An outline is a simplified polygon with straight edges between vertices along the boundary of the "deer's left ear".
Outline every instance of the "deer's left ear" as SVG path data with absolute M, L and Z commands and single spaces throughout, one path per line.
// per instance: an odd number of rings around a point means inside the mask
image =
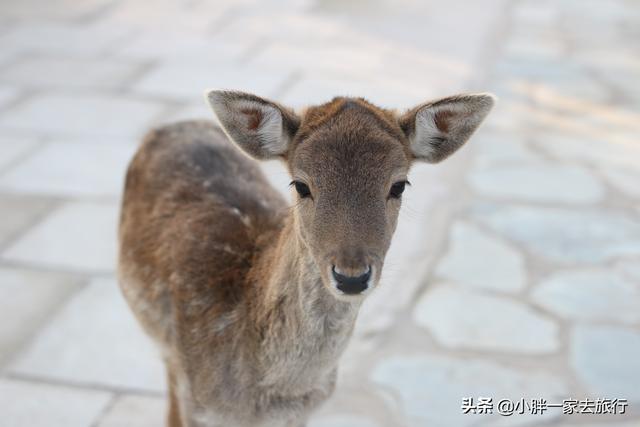
M 432 163 L 440 162 L 452 154 L 466 142 L 485 118 L 493 106 L 496 98 L 492 94 L 471 94 L 454 96 L 421 105 L 410 110 L 399 118 L 400 126 L 409 139 L 411 151 L 416 159 Z

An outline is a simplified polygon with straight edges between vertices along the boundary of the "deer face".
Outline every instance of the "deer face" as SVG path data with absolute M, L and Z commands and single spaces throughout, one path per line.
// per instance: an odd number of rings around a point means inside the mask
M 227 135 L 245 152 L 258 159 L 281 158 L 286 162 L 292 178 L 291 186 L 296 200 L 293 210 L 296 231 L 311 254 L 320 273 L 323 283 L 336 298 L 347 300 L 360 299 L 377 285 L 396 224 L 404 190 L 408 185 L 408 172 L 413 161 L 418 160 L 434 163 L 443 160 L 464 144 L 486 116 L 493 105 L 493 96 L 484 94 L 452 97 L 421 105 L 401 115 L 378 108 L 362 99 L 338 98 L 324 105 L 308 108 L 299 116 L 282 106 L 255 96 L 239 92 L 213 91 L 208 93 L 208 99 Z

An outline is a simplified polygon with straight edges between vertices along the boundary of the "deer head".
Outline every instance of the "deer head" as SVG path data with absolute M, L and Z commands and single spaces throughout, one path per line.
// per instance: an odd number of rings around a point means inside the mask
M 494 104 L 494 96 L 487 94 L 460 95 L 422 104 L 402 114 L 379 108 L 362 99 L 336 98 L 326 104 L 310 107 L 299 114 L 274 102 L 247 93 L 215 90 L 207 93 L 207 99 L 227 135 L 242 151 L 257 159 L 282 159 L 288 167 L 297 201 L 292 211 L 296 232 L 308 249 L 320 273 L 323 283 L 335 297 L 344 300 L 359 299 L 375 287 L 379 280 L 385 256 L 395 229 L 409 170 L 414 160 L 435 163 L 442 161 L 461 147 L 479 126 Z

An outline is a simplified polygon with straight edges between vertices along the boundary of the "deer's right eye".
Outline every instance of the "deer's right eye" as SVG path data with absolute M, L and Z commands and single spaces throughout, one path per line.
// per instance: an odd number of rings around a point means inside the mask
M 298 181 L 293 181 L 292 183 L 294 186 L 297 192 L 301 198 L 306 198 L 311 197 L 311 193 L 309 188 L 305 183 Z

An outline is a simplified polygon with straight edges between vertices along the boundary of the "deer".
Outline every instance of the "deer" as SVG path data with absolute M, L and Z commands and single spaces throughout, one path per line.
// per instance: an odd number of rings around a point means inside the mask
M 495 96 L 484 93 L 458 95 L 426 102 L 403 112 L 378 107 L 363 98 L 341 97 L 297 111 L 256 95 L 233 90 L 210 90 L 205 96 L 219 124 L 206 120 L 183 121 L 152 129 L 145 137 L 127 169 L 119 229 L 119 283 L 124 296 L 143 329 L 158 346 L 167 371 L 168 395 L 167 426 L 304 427 L 313 411 L 331 395 L 336 385 L 338 362 L 349 341 L 363 300 L 378 286 L 386 254 L 395 229 L 410 168 L 414 162 L 439 163 L 466 143 L 493 107 Z M 270 159 L 282 160 L 291 176 L 292 205 L 268 182 L 257 161 Z

